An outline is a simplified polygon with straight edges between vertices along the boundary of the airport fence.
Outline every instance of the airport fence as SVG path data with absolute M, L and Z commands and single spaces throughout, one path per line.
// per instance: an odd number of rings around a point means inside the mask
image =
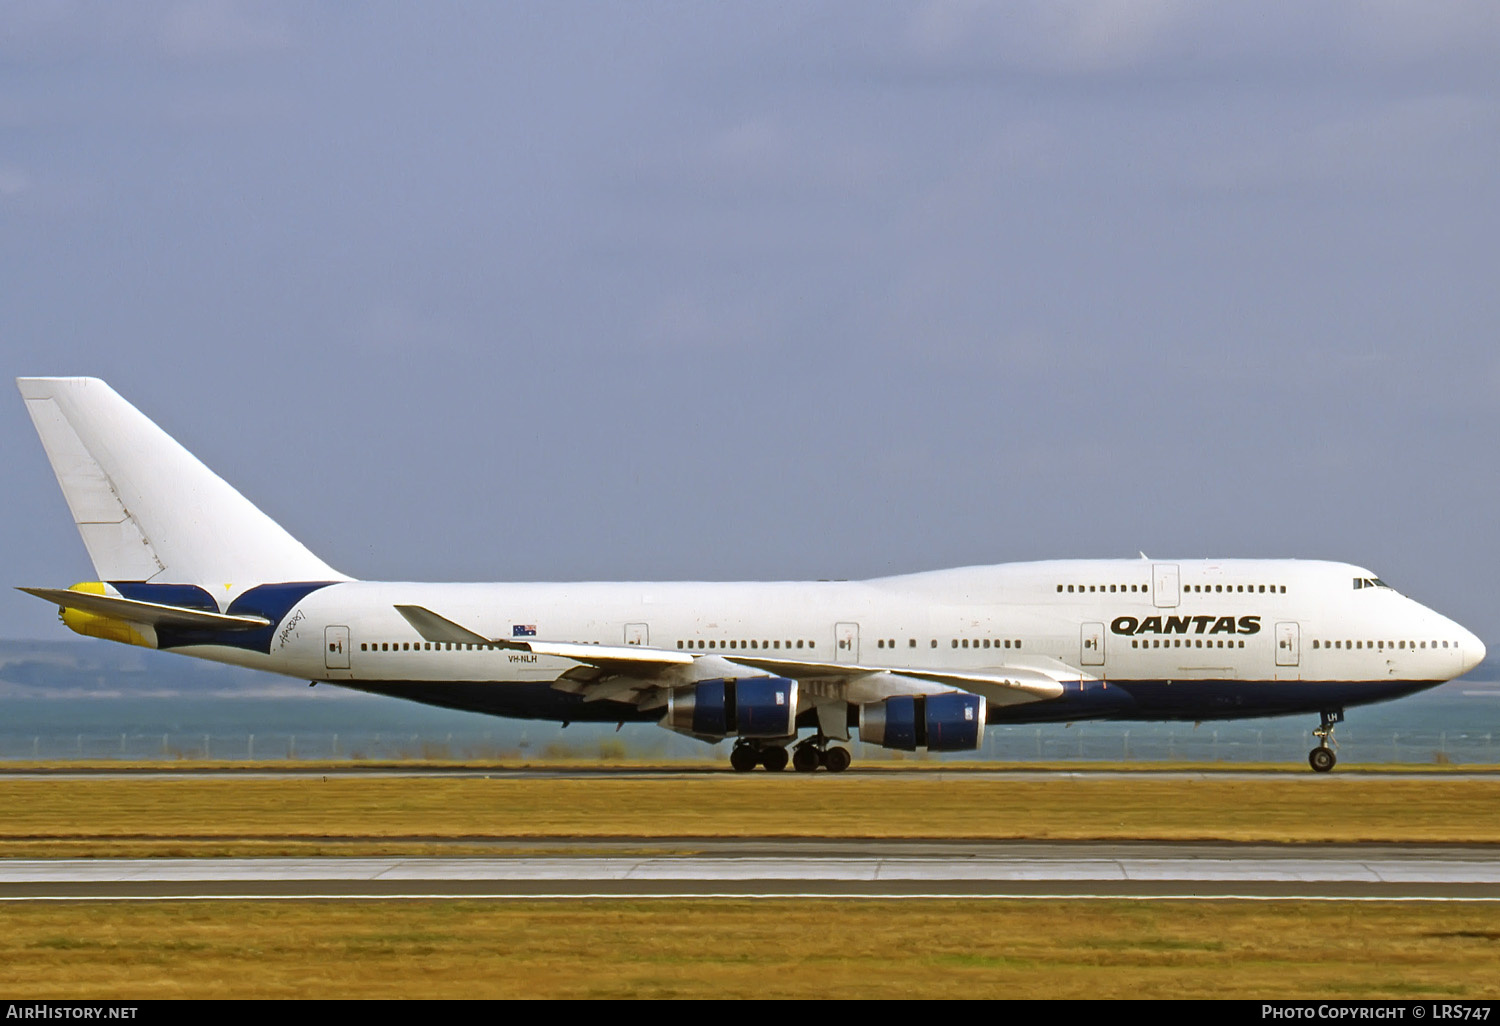
M 551 759 L 614 761 L 727 759 L 729 745 L 708 746 L 647 727 L 621 733 L 574 728 L 565 736 L 542 741 L 496 733 L 383 733 L 251 731 L 81 732 L 0 732 L 0 761 L 337 761 L 545 761 Z M 852 742 L 856 759 L 879 761 L 922 759 L 1019 762 L 1230 763 L 1302 763 L 1316 740 L 1307 730 L 1197 726 L 1189 724 L 1077 724 L 1070 726 L 989 726 L 980 752 L 945 755 L 903 753 Z M 1500 740 L 1493 731 L 1351 729 L 1346 723 L 1336 730 L 1339 759 L 1346 764 L 1500 764 Z

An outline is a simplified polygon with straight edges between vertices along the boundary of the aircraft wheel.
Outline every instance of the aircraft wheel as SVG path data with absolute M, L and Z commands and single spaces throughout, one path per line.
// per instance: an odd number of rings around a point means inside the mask
M 792 756 L 792 764 L 794 769 L 799 772 L 808 773 L 816 771 L 821 763 L 820 754 L 817 749 L 810 745 L 806 745 L 795 750 Z
M 789 758 L 786 748 L 775 746 L 771 746 L 764 749 L 761 754 L 763 764 L 768 771 L 779 772 L 786 768 Z
M 747 772 L 753 770 L 760 761 L 758 754 L 751 745 L 738 745 L 732 750 L 730 758 L 731 767 L 737 772 Z
M 852 757 L 848 749 L 840 747 L 829 747 L 824 754 L 823 762 L 828 771 L 832 773 L 838 773 L 847 769 L 852 761 Z
M 1334 752 L 1329 748 L 1319 746 L 1311 750 L 1309 754 L 1309 764 L 1314 771 L 1324 773 L 1330 771 L 1334 766 L 1337 760 Z

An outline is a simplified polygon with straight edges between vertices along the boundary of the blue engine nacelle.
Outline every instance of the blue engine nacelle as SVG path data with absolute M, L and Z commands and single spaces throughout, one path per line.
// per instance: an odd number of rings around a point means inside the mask
M 861 706 L 859 710 L 859 740 L 889 748 L 911 751 L 924 747 L 931 751 L 975 751 L 982 743 L 987 701 L 981 696 L 969 693 L 955 692 L 935 695 L 897 696 Z
M 674 688 L 669 692 L 667 716 L 662 725 L 678 732 L 703 737 L 785 738 L 795 736 L 798 695 L 796 680 L 778 677 L 703 680 L 690 686 Z

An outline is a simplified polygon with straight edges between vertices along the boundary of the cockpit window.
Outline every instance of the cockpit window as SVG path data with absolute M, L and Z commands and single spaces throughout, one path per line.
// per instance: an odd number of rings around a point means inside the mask
M 1391 587 L 1382 580 L 1378 578 L 1353 578 L 1353 588 L 1357 590 L 1363 588 L 1387 588 Z

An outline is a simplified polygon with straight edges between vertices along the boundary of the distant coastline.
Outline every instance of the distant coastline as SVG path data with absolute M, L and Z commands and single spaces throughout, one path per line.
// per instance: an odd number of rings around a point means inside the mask
M 249 669 L 185 658 L 168 652 L 87 640 L 0 640 L 0 699 L 170 698 L 175 697 L 284 697 L 306 687 L 308 683 Z

